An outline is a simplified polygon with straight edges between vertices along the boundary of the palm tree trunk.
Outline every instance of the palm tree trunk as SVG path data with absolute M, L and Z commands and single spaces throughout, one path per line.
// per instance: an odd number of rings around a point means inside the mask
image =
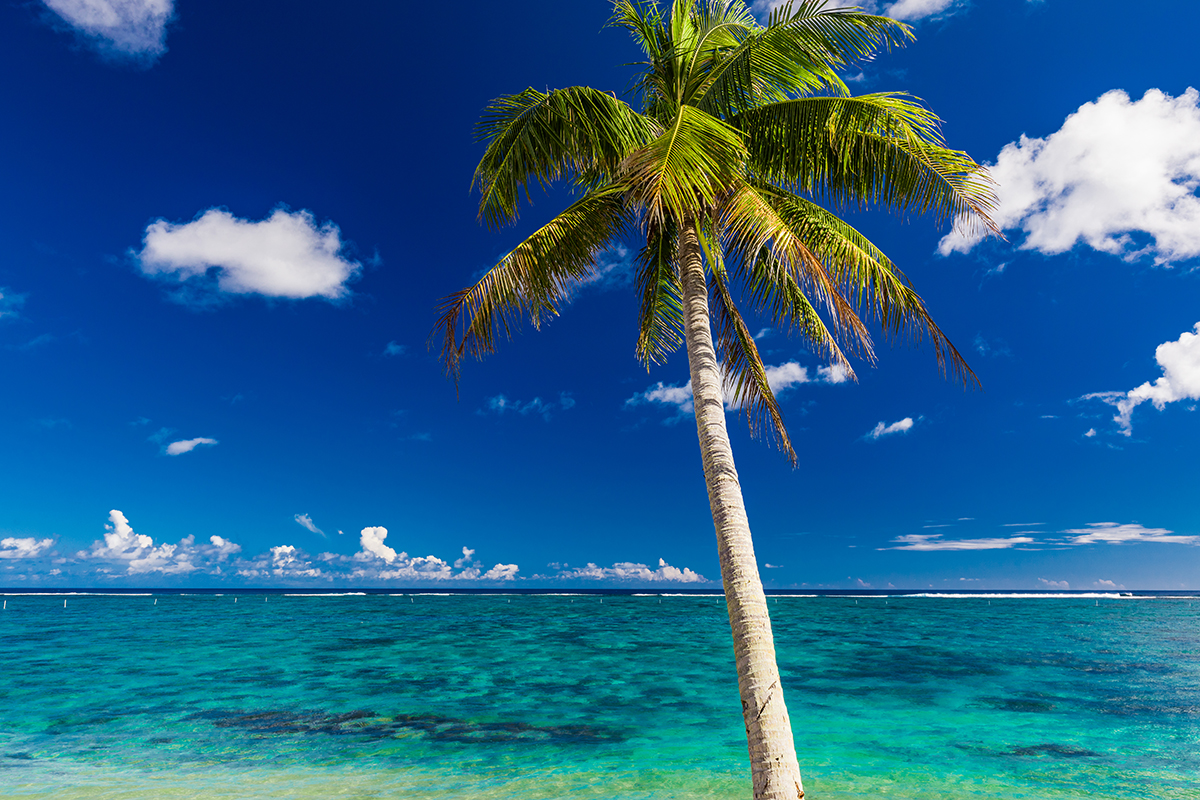
M 685 334 L 698 435 L 709 499 L 718 543 L 720 565 L 734 645 L 738 681 L 747 735 L 755 800 L 797 800 L 804 796 L 790 723 L 781 688 L 767 604 L 757 567 L 749 525 L 726 426 L 721 376 L 712 340 L 707 288 L 695 222 L 690 219 L 681 226 L 678 249 L 685 318 Z

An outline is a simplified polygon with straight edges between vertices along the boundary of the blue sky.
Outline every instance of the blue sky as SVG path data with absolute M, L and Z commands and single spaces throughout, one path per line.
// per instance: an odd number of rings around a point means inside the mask
M 562 192 L 537 197 L 516 227 L 492 232 L 479 225 L 469 179 L 481 152 L 472 128 L 490 98 L 524 89 L 583 84 L 623 92 L 637 55 L 623 33 L 605 28 L 606 2 L 271 4 L 176 0 L 0 0 L 0 356 L 0 586 L 715 586 L 718 568 L 681 354 L 648 374 L 634 358 L 635 310 L 627 249 L 613 248 L 561 318 L 537 332 L 528 329 L 483 363 L 468 363 L 458 395 L 425 345 L 439 299 L 462 287 L 563 204 Z M 1200 588 L 1200 413 L 1200 100 L 1193 38 L 1200 7 L 1179 1 L 1137 13 L 1109 0 L 902 0 L 870 5 L 913 24 L 918 41 L 847 73 L 854 91 L 902 90 L 924 99 L 944 120 L 949 143 L 994 166 L 1007 241 L 965 239 L 927 219 L 854 212 L 851 219 L 903 268 L 982 380 L 983 391 L 966 391 L 940 378 L 929 349 L 880 345 L 878 367 L 857 363 L 858 383 L 843 380 L 796 341 L 765 329 L 760 337 L 801 462 L 794 470 L 731 414 L 731 430 L 764 579 L 769 588 Z

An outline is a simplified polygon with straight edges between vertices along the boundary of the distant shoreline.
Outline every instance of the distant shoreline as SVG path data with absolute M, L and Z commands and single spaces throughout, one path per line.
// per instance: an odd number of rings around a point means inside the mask
M 171 596 L 284 596 L 293 597 L 418 596 L 527 596 L 672 597 L 721 598 L 723 593 L 709 589 L 599 588 L 550 589 L 544 588 L 392 588 L 343 588 L 271 587 L 177 588 L 152 587 L 127 588 L 95 587 L 48 588 L 0 587 L 0 596 L 128 596 L 132 597 Z M 868 590 L 862 589 L 822 590 L 766 589 L 766 595 L 771 598 L 850 599 L 1146 599 L 1200 599 L 1200 590 L 1122 590 L 1118 591 L 981 589 L 969 591 L 947 591 L 911 589 Z

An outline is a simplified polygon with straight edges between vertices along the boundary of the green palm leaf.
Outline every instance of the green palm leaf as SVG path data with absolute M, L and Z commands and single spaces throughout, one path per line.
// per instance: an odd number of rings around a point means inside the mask
M 449 373 L 457 379 L 462 359 L 467 353 L 479 359 L 495 350 L 498 335 L 502 333 L 509 339 L 519 319 L 526 318 L 538 329 L 545 318 L 556 316 L 574 285 L 593 274 L 596 257 L 603 248 L 629 228 L 632 220 L 618 190 L 611 188 L 587 194 L 522 242 L 472 286 L 450 296 L 441 305 L 439 318 L 429 341 L 441 340 L 442 359 Z
M 477 131 L 479 138 L 489 143 L 476 171 L 473 184 L 481 190 L 480 218 L 493 227 L 513 221 L 517 215 L 519 196 L 533 180 L 543 187 L 566 177 L 582 184 L 594 184 L 604 174 L 611 173 L 630 151 L 653 140 L 658 126 L 613 96 L 588 87 L 571 87 L 544 93 L 531 88 L 517 94 L 500 97 L 488 105 Z
M 817 204 L 775 187 L 764 187 L 758 191 L 789 226 L 826 265 L 831 278 L 839 285 L 841 293 L 854 301 L 858 308 L 879 320 L 887 336 L 894 341 L 902 339 L 917 342 L 927 337 L 934 347 L 939 367 L 967 385 L 978 385 L 978 378 L 951 342 L 932 319 L 923 301 L 903 274 L 890 259 L 855 228 Z
M 707 230 L 699 238 L 710 264 L 709 286 L 716 332 L 717 347 L 724 373 L 726 386 L 735 406 L 744 412 L 752 437 L 757 437 L 767 434 L 795 466 L 798 461 L 784 423 L 783 417 L 752 335 L 739 312 L 729 291 L 729 277 L 722 259 L 719 241 Z
M 639 254 L 638 289 L 642 299 L 636 355 L 649 370 L 650 364 L 660 364 L 683 343 L 683 321 L 682 294 L 676 262 L 676 232 L 672 224 L 653 231 L 648 234 L 646 245 Z
M 789 100 L 757 108 L 736 116 L 731 122 L 746 133 L 753 171 L 763 180 L 795 188 L 804 194 L 839 205 L 882 205 L 901 210 L 933 213 L 938 220 L 969 217 L 995 230 L 995 225 L 987 215 L 996 202 L 987 172 L 964 153 L 943 147 L 936 115 L 900 94 L 876 94 L 852 98 L 815 97 Z

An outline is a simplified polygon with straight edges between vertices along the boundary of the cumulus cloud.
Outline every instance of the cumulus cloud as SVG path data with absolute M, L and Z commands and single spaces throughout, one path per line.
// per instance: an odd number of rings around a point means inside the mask
M 1072 536 L 1067 543 L 1074 545 L 1083 545 L 1099 543 L 1114 544 L 1123 544 L 1143 542 L 1187 544 L 1200 545 L 1200 535 L 1172 535 L 1173 531 L 1161 528 L 1146 528 L 1139 524 L 1121 524 L 1113 522 L 1089 523 L 1085 528 L 1069 529 L 1061 532 Z
M 839 384 L 849 381 L 849 373 L 843 365 L 817 366 L 815 378 L 810 375 L 808 368 L 796 362 L 786 362 L 778 365 L 765 366 L 768 383 L 776 397 L 797 386 L 808 383 Z M 669 385 L 659 382 L 645 391 L 637 393 L 625 401 L 626 407 L 649 403 L 675 406 L 680 414 L 693 414 L 694 410 L 691 381 L 681 386 Z M 723 400 L 726 410 L 734 410 L 738 407 L 733 392 L 733 387 L 725 380 Z
M 1200 401 L 1200 321 L 1194 327 L 1195 332 L 1183 332 L 1178 340 L 1160 344 L 1156 349 L 1155 358 L 1163 373 L 1154 383 L 1147 382 L 1127 392 L 1099 392 L 1086 395 L 1081 399 L 1097 399 L 1115 406 L 1119 412 L 1114 418 L 1124 435 L 1131 436 L 1131 419 L 1134 408 L 1149 400 L 1160 412 L 1169 403 L 1187 399 Z
M 501 394 L 487 399 L 485 406 L 478 411 L 482 414 L 493 413 L 500 415 L 511 413 L 522 415 L 534 414 L 542 416 L 544 420 L 549 421 L 554 410 L 569 410 L 577 403 L 569 392 L 562 392 L 556 402 L 545 402 L 538 396 L 529 401 L 512 400 Z
M 913 427 L 915 421 L 910 417 L 906 417 L 898 421 L 888 424 L 881 421 L 870 431 L 863 437 L 873 441 L 882 437 L 900 433 L 905 433 Z
M 1200 93 L 1190 88 L 1175 99 L 1154 88 L 1136 102 L 1121 90 L 1110 91 L 1069 115 L 1059 130 L 1044 138 L 1022 137 L 1004 147 L 990 170 L 998 185 L 999 205 L 992 216 L 1001 228 L 1025 233 L 1021 247 L 1049 255 L 1065 252 L 1081 241 L 1096 250 L 1132 260 L 1151 255 L 1156 264 L 1165 265 L 1200 256 Z M 968 252 L 983 239 L 983 231 L 953 232 L 940 240 L 939 253 Z
M 446 581 L 450 580 L 481 581 L 514 580 L 519 570 L 517 564 L 497 564 L 485 572 L 474 556 L 476 550 L 463 546 L 462 557 L 452 564 L 435 556 L 410 556 L 404 551 L 399 552 L 384 543 L 389 533 L 385 527 L 365 527 L 360 534 L 361 551 L 348 559 L 330 554 L 329 562 L 348 561 L 354 568 L 346 576 L 352 579 L 379 581 Z
M 1034 543 L 1034 539 L 1027 536 L 1017 535 L 1006 538 L 945 539 L 943 534 L 911 534 L 897 537 L 892 540 L 897 546 L 877 548 L 879 550 L 940 551 L 961 551 L 1007 549 Z
M 1097 588 L 1118 590 L 1125 589 L 1124 584 L 1118 584 L 1113 581 L 1104 579 L 1097 579 L 1093 585 Z
M 1055 581 L 1039 577 L 1038 580 L 1044 587 L 1055 589 L 1066 590 L 1070 588 L 1068 581 Z
M 322 530 L 317 527 L 308 514 L 294 514 L 294 520 L 303 527 L 310 531 L 323 537 L 327 536 Z
M 857 8 L 868 13 L 885 15 L 898 20 L 912 22 L 939 15 L 960 5 L 962 0 L 896 0 L 892 2 L 882 2 L 878 0 L 828 0 L 825 9 L 848 8 Z M 785 4 L 789 0 L 755 0 L 752 7 L 755 12 L 763 16 Z
M 54 543 L 52 539 L 46 538 L 40 540 L 33 537 L 18 538 L 14 537 L 0 538 L 0 559 L 17 559 L 36 558 L 45 554 L 52 548 Z
M 166 455 L 175 456 L 190 452 L 198 446 L 209 446 L 218 444 L 217 440 L 205 437 L 200 437 L 192 439 L 173 442 L 166 446 L 165 451 Z
M 198 571 L 219 571 L 218 565 L 242 550 L 240 546 L 220 536 L 211 536 L 208 544 L 196 544 L 194 535 L 186 537 L 175 544 L 155 545 L 151 536 L 136 533 L 122 511 L 114 509 L 110 513 L 103 540 L 96 540 L 88 550 L 78 552 L 76 557 L 124 564 L 128 575 L 157 572 L 165 574 L 185 574 Z
M 98 46 L 101 51 L 113 55 L 153 59 L 165 53 L 166 27 L 173 17 L 173 0 L 43 0 L 46 6 L 74 29 Z
M 567 565 L 563 565 L 554 576 L 547 576 L 563 580 L 605 580 L 625 582 L 662 583 L 700 583 L 707 582 L 706 578 L 688 568 L 680 569 L 670 565 L 660 557 L 657 570 L 644 564 L 631 562 L 618 562 L 609 567 L 600 567 L 592 562 L 583 567 L 571 568 Z
M 383 560 L 389 564 L 396 560 L 397 552 L 383 543 L 388 534 L 386 528 L 379 526 L 365 528 L 361 531 L 360 540 L 362 551 Z
M 305 581 L 315 579 L 331 580 L 333 576 L 312 564 L 307 553 L 292 545 L 272 546 L 267 552 L 251 560 L 242 560 L 237 563 L 237 575 L 247 579 L 268 579 L 272 578 L 287 581 Z
M 519 568 L 517 564 L 498 564 L 479 577 L 483 580 L 508 581 L 515 579 Z
M 339 227 L 330 221 L 319 225 L 309 211 L 288 212 L 280 207 L 265 220 L 253 221 L 238 218 L 223 209 L 212 208 L 188 223 L 173 223 L 160 219 L 150 224 L 145 231 L 142 250 L 134 255 L 146 275 L 173 278 L 181 282 L 202 279 L 214 270 L 217 290 L 230 294 L 257 294 L 269 297 L 296 299 L 319 297 L 335 300 L 348 295 L 347 283 L 359 274 L 362 265 L 343 256 Z

